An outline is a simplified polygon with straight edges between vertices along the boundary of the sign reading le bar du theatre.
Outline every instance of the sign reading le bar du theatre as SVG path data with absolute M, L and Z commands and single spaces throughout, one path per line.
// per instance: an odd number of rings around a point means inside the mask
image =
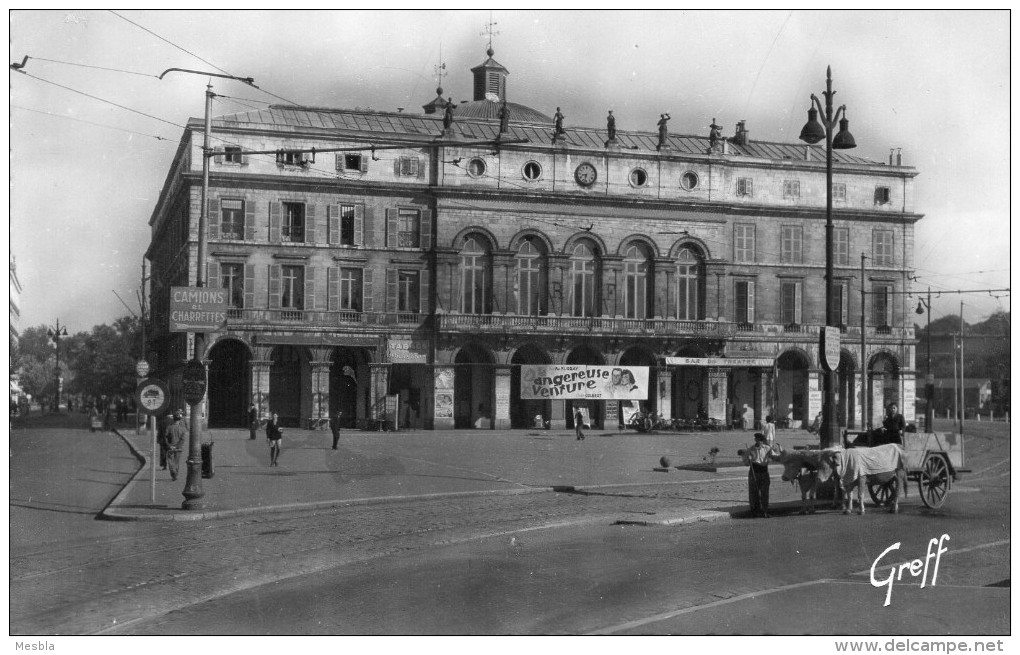
M 170 302 L 170 332 L 202 332 L 213 331 L 220 328 L 225 324 L 228 305 L 227 290 L 197 287 L 172 287 Z

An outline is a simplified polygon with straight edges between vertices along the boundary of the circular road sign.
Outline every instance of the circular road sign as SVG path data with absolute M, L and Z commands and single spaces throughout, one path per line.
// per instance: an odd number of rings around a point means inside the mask
M 191 405 L 199 404 L 205 396 L 206 388 L 206 370 L 204 364 L 200 361 L 196 359 L 192 359 L 185 364 L 182 377 L 184 401 Z
M 136 373 L 139 378 L 145 378 L 148 374 L 150 370 L 149 363 L 145 360 L 139 360 L 136 365 Z
M 169 403 L 169 394 L 166 384 L 161 380 L 154 378 L 148 378 L 141 381 L 136 392 L 136 402 L 141 411 L 147 414 L 155 416 L 163 414 L 168 409 Z

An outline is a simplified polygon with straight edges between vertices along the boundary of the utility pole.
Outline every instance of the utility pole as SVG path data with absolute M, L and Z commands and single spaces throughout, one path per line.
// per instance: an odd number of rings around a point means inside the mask
M 953 401 L 954 413 L 954 425 L 958 425 L 959 417 L 959 391 L 957 383 L 958 379 L 957 374 L 957 335 L 953 334 L 953 365 L 954 369 L 953 373 L 954 391 Z
M 207 85 L 205 101 L 203 148 L 203 171 L 200 213 L 199 211 L 196 287 L 206 287 L 206 252 L 208 248 L 208 219 L 209 161 L 213 154 L 210 146 L 211 132 L 211 116 L 212 100 L 215 96 L 210 79 Z M 204 509 L 201 475 L 201 417 L 204 407 L 204 401 L 191 406 L 189 445 L 187 463 L 187 477 L 183 495 L 185 499 L 182 505 L 183 509 Z M 256 88 L 252 78 L 243 78 L 226 74 L 212 73 L 172 67 L 160 75 L 159 80 L 168 72 L 175 71 L 238 80 Z M 205 333 L 196 332 L 194 343 L 194 359 L 202 362 L 205 355 Z
M 861 371 L 861 430 L 867 430 L 870 428 L 868 418 L 868 379 L 866 341 L 866 308 L 865 301 L 866 297 L 865 286 L 865 255 L 863 251 L 861 254 L 861 305 L 860 322 L 861 344 L 861 357 L 860 361 Z
M 959 425 L 960 429 L 961 443 L 964 432 L 964 427 L 966 407 L 965 403 L 964 370 L 964 331 L 963 308 L 963 302 L 961 299 L 960 308 L 960 381 L 959 390 L 960 396 L 960 421 Z

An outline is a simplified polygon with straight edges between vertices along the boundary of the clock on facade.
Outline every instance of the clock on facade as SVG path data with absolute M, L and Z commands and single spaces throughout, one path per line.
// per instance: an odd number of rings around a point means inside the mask
M 597 172 L 594 166 L 586 162 L 578 166 L 575 171 L 575 179 L 579 185 L 587 187 L 592 185 L 595 181 L 597 177 Z

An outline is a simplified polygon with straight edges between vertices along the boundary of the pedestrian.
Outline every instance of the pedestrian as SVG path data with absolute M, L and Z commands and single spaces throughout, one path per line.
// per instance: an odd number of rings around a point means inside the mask
M 113 402 L 111 401 L 106 404 L 104 415 L 104 425 L 103 427 L 104 431 L 110 431 L 112 428 L 112 424 L 114 416 L 114 409 Z
M 271 456 L 270 466 L 278 466 L 278 460 L 281 449 L 281 445 L 283 432 L 279 425 L 279 419 L 277 414 L 273 413 L 266 426 L 266 433 L 270 448 L 270 458 Z
M 156 418 L 157 424 L 157 443 L 159 447 L 159 461 L 161 470 L 167 470 L 168 452 L 168 446 L 167 435 L 169 428 L 173 422 L 173 414 L 172 413 Z
M 330 427 L 333 439 L 332 444 L 332 449 L 337 451 L 343 414 L 342 410 L 338 409 L 330 421 Z
M 172 481 L 178 478 L 179 465 L 179 456 L 185 442 L 189 436 L 189 431 L 187 426 L 183 420 L 183 413 L 179 408 L 173 411 L 173 421 L 167 431 L 166 439 L 167 443 L 167 462 Z
M 754 429 L 754 410 L 744 403 L 742 416 L 741 418 L 743 430 Z
M 765 435 L 767 443 L 770 447 L 774 444 L 776 433 L 776 427 L 774 417 L 770 414 L 766 416 L 766 422 L 764 426 L 763 432 Z
M 254 403 L 251 403 L 248 413 L 248 419 L 250 436 L 250 440 L 255 440 L 257 431 L 260 426 L 259 413 Z
M 755 445 L 746 451 L 746 455 L 749 465 L 748 480 L 749 502 L 752 516 L 771 518 L 768 511 L 769 503 L 770 478 L 768 468 L 769 460 L 777 460 L 778 456 L 767 442 L 764 434 L 760 432 L 754 434 Z
M 584 421 L 584 417 L 580 409 L 577 409 L 574 418 L 576 440 L 584 440 L 585 436 L 583 432 Z

